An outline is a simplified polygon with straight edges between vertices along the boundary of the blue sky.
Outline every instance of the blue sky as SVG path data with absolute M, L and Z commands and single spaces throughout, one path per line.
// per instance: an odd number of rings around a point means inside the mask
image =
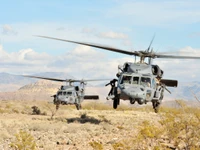
M 154 34 L 156 35 L 153 45 L 154 50 L 158 52 L 176 52 L 183 55 L 191 55 L 200 56 L 200 2 L 196 0 L 170 0 L 166 1 L 156 0 L 149 1 L 145 0 L 97 0 L 90 1 L 88 0 L 76 1 L 64 0 L 31 0 L 22 0 L 14 1 L 9 0 L 5 1 L 1 1 L 0 10 L 0 55 L 1 71 L 6 72 L 20 74 L 30 74 L 35 72 L 50 71 L 61 71 L 68 72 L 76 77 L 88 77 L 92 78 L 105 76 L 112 79 L 117 71 L 117 66 L 127 61 L 134 61 L 132 57 L 83 46 L 35 37 L 32 35 L 44 35 L 67 39 L 103 44 L 122 49 L 133 51 L 147 48 Z M 199 81 L 198 77 L 200 73 L 199 61 L 189 60 L 161 60 L 156 59 L 154 63 L 160 65 L 165 72 L 165 78 L 175 78 L 179 77 L 181 81 L 189 80 L 194 81 Z M 188 71 L 192 66 L 192 73 L 188 75 Z

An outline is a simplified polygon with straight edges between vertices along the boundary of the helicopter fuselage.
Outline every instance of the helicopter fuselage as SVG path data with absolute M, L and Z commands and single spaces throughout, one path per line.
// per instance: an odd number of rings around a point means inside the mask
M 149 74 L 131 73 L 122 73 L 120 77 L 118 82 L 117 89 L 118 94 L 120 94 L 120 99 L 126 100 L 130 100 L 132 102 L 136 101 L 140 104 L 142 104 L 152 100 L 154 97 L 156 90 L 156 81 L 155 77 Z
M 125 100 L 129 100 L 131 104 L 133 104 L 137 101 L 139 105 L 146 104 L 148 102 L 152 102 L 153 106 L 156 105 L 160 104 L 164 94 L 164 88 L 165 88 L 159 81 L 163 75 L 163 71 L 156 65 L 151 65 L 144 63 L 134 63 L 126 62 L 123 67 L 124 68 L 118 68 L 122 71 L 117 74 L 118 78 L 118 80 L 117 87 L 111 92 L 113 92 L 111 96 L 106 99 L 110 98 L 114 100 L 113 105 L 114 108 L 117 108 L 117 104 L 118 106 L 119 104 L 120 99 Z
M 55 100 L 60 102 L 62 104 L 80 104 L 83 100 L 84 95 L 83 90 L 84 89 L 80 90 L 79 89 L 77 86 L 61 86 L 61 88 L 57 91 L 56 98 Z

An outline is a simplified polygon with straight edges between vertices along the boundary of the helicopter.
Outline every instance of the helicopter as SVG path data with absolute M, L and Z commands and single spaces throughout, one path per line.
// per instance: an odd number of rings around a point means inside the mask
M 60 104 L 63 105 L 75 105 L 77 110 L 79 110 L 82 108 L 81 103 L 82 103 L 84 99 L 91 100 L 99 100 L 99 96 L 97 95 L 85 95 L 85 86 L 87 82 L 96 81 L 102 81 L 107 79 L 86 80 L 66 79 L 49 78 L 45 77 L 35 76 L 27 75 L 23 75 L 24 77 L 35 78 L 41 79 L 54 81 L 61 82 L 66 82 L 66 85 L 61 85 L 61 86 L 55 94 L 50 97 L 54 97 L 53 102 L 56 106 L 56 109 L 58 109 Z M 78 85 L 73 84 L 75 83 L 78 83 Z
M 125 50 L 96 44 L 81 42 L 57 38 L 47 36 L 35 35 L 38 37 L 51 39 L 56 40 L 73 43 L 92 47 L 128 55 L 135 56 L 135 62 L 125 62 L 122 67 L 118 66 L 117 78 L 110 81 L 106 86 L 110 84 L 111 85 L 111 89 L 108 95 L 107 100 L 113 100 L 113 108 L 116 109 L 120 103 L 120 99 L 130 101 L 130 104 L 134 104 L 136 101 L 140 105 L 146 104 L 151 101 L 155 113 L 157 113 L 164 97 L 164 91 L 171 93 L 167 87 L 178 87 L 178 81 L 170 79 L 163 79 L 164 71 L 157 65 L 152 64 L 152 59 L 159 58 L 183 59 L 200 59 L 200 57 L 188 56 L 169 55 L 163 54 L 155 53 L 151 47 L 153 41 L 155 36 L 152 39 L 149 46 L 146 50 L 130 51 Z M 139 57 L 139 62 L 136 61 L 136 57 Z M 117 82 L 117 86 L 115 86 L 115 82 Z M 144 60 L 148 59 L 147 62 Z

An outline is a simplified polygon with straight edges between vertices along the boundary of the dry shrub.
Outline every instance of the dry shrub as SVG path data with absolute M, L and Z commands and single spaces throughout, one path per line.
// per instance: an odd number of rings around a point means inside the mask
M 173 144 L 175 148 L 184 149 L 196 149 L 200 147 L 200 109 L 198 108 L 193 108 L 185 106 L 178 112 L 174 113 L 166 113 L 164 117 L 160 122 L 163 126 L 165 131 L 165 134 L 168 138 L 169 143 L 173 143 Z
M 15 141 L 14 141 L 10 143 L 10 147 L 15 149 L 16 150 L 36 150 L 36 143 L 34 137 L 29 133 L 25 131 L 21 130 L 20 131 L 20 132 L 15 135 Z
M 98 150 L 103 150 L 103 144 L 100 142 L 96 141 L 92 141 L 88 143 L 90 144 L 90 145 L 93 149 Z

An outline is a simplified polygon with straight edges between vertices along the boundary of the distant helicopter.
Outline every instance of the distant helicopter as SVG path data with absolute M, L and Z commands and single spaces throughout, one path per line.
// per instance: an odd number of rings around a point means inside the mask
M 58 90 L 56 94 L 51 97 L 54 97 L 53 102 L 56 106 L 56 109 L 58 109 L 59 105 L 70 105 L 74 104 L 78 110 L 82 108 L 81 104 L 84 99 L 88 99 L 97 100 L 99 99 L 99 96 L 97 95 L 85 95 L 85 88 L 86 82 L 95 81 L 102 81 L 107 79 L 88 80 L 84 80 L 66 79 L 60 79 L 52 78 L 42 77 L 36 76 L 24 75 L 24 77 L 35 78 L 48 80 L 60 82 L 64 82 L 68 83 L 65 85 L 61 85 L 60 89 Z M 79 85 L 73 85 L 73 83 L 79 83 Z
M 86 43 L 68 40 L 51 37 L 46 36 L 42 36 L 36 35 L 39 37 L 68 42 L 89 46 L 106 50 L 124 54 L 131 55 L 135 56 L 135 62 L 125 62 L 123 67 L 118 67 L 117 79 L 111 80 L 109 84 L 112 86 L 107 98 L 113 100 L 113 107 L 115 110 L 120 103 L 120 99 L 125 100 L 129 100 L 132 105 L 136 102 L 141 105 L 143 104 L 147 104 L 147 102 L 152 102 L 153 109 L 157 113 L 160 105 L 164 97 L 164 92 L 165 90 L 171 93 L 167 88 L 167 86 L 172 87 L 178 87 L 178 81 L 169 79 L 162 79 L 164 72 L 158 65 L 152 65 L 152 59 L 159 58 L 185 59 L 200 59 L 200 57 L 186 56 L 166 55 L 153 52 L 153 49 L 151 49 L 151 45 L 155 37 L 151 41 L 149 46 L 146 50 L 132 51 L 128 51 L 124 50 L 96 44 Z M 140 58 L 140 62 L 136 62 L 136 57 Z M 112 82 L 117 82 L 117 86 Z M 148 62 L 145 62 L 146 57 L 148 60 Z

